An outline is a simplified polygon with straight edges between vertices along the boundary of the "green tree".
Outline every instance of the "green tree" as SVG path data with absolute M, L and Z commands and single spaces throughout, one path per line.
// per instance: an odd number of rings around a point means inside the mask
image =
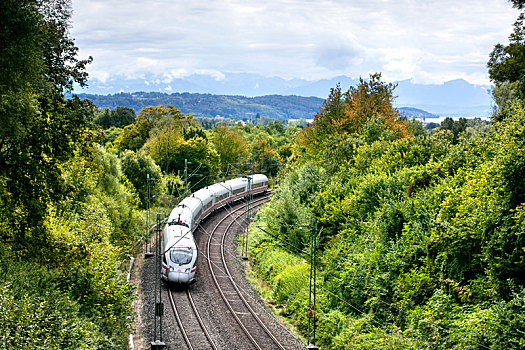
M 94 120 L 95 124 L 100 125 L 103 129 L 107 129 L 113 127 L 123 128 L 135 122 L 136 116 L 134 110 L 130 108 L 120 106 L 113 110 L 110 110 L 106 108 L 101 111 L 96 115 Z
M 525 28 L 524 24 L 525 18 L 525 13 L 521 13 L 514 24 L 514 31 L 509 37 L 509 44 L 505 45 L 498 43 L 490 54 L 487 64 L 489 77 L 497 86 L 503 84 L 514 84 L 506 87 L 512 87 L 521 99 L 525 98 Z M 514 7 L 523 10 L 525 4 L 520 0 L 512 0 Z M 494 116 L 498 119 L 506 115 L 501 113 Z
M 218 169 L 219 159 L 217 152 L 211 147 L 207 139 L 200 136 L 192 138 L 185 139 L 183 129 L 174 129 L 168 128 L 159 132 L 148 140 L 145 148 L 155 162 L 165 169 L 165 173 L 172 173 L 182 175 L 185 169 L 186 161 L 188 165 L 187 170 L 188 174 L 193 174 L 190 185 L 194 185 L 198 183 L 202 186 L 210 184 L 215 180 Z
M 513 7 L 514 7 L 521 10 L 525 8 L 525 1 L 523 0 L 511 0 L 512 4 L 513 2 Z
M 260 138 L 259 141 L 252 144 L 252 153 L 251 160 L 254 166 L 254 171 L 266 174 L 269 176 L 275 176 L 279 169 L 279 160 L 278 155 L 275 149 L 271 146 L 266 138 Z
M 525 41 L 524 21 L 525 17 L 522 13 L 514 24 L 514 31 L 509 37 L 509 45 L 496 44 L 490 55 L 490 58 L 487 64 L 489 69 L 489 76 L 491 80 L 497 83 L 507 82 L 515 82 L 522 81 L 525 71 L 525 56 L 524 49 Z
M 306 126 L 300 136 L 299 142 L 307 149 L 309 149 L 313 152 L 316 153 L 323 140 L 327 135 L 331 135 L 336 132 L 336 126 L 339 120 L 343 119 L 344 113 L 344 97 L 341 91 L 340 84 L 338 83 L 335 88 L 331 88 L 328 98 L 323 103 L 318 113 L 315 114 L 314 121 L 311 125 Z
M 188 125 L 192 118 L 190 115 L 185 115 L 172 105 L 164 106 L 160 105 L 158 106 L 149 106 L 142 109 L 137 116 L 135 123 L 129 125 L 124 128 L 123 133 L 119 136 L 115 142 L 118 149 L 122 151 L 127 149 L 135 151 L 139 149 L 145 144 L 149 137 L 159 132 L 166 128 L 178 128 L 182 125 Z
M 71 91 L 75 82 L 84 87 L 87 76 L 85 66 L 92 60 L 77 60 L 77 48 L 68 33 L 70 2 L 66 0 L 48 2 L 33 0 L 8 0 L 0 2 L 0 10 L 3 18 L 0 28 L 0 128 L 0 213 L 5 219 L 0 227 L 2 239 L 26 246 L 40 247 L 47 237 L 42 222 L 49 201 L 60 199 L 63 193 L 58 164 L 72 157 L 79 148 L 86 148 L 93 136 L 89 130 L 92 123 L 93 106 L 90 102 L 76 98 L 65 99 L 64 93 Z M 33 254 L 39 254 L 33 249 Z
M 160 167 L 156 164 L 152 158 L 143 151 L 134 152 L 130 150 L 126 150 L 121 156 L 122 168 L 123 173 L 133 185 L 139 196 L 142 208 L 146 208 L 148 203 L 147 190 L 147 179 L 148 173 L 150 178 L 150 195 L 156 195 L 160 194 L 162 187 L 161 179 L 162 177 L 162 173 Z
M 454 136 L 453 137 L 453 144 L 457 144 L 459 139 L 459 135 L 467 130 L 467 119 L 463 118 L 459 118 L 459 120 L 455 121 L 452 118 L 448 117 L 446 118 L 445 118 L 441 124 L 440 130 L 450 130 Z
M 342 93 L 339 85 L 332 89 L 328 98 L 323 104 L 319 112 L 315 115 L 313 124 L 302 131 L 299 142 L 311 155 L 318 156 L 322 149 L 324 140 L 336 134 L 340 135 L 351 134 L 363 135 L 368 143 L 383 139 L 392 140 L 412 136 L 414 132 L 407 122 L 405 117 L 400 115 L 393 105 L 395 84 L 381 82 L 381 73 L 371 74 L 368 81 L 361 78 L 359 84 L 355 87 L 350 87 L 346 93 Z
M 491 90 L 491 94 L 494 102 L 494 104 L 492 112 L 493 120 L 500 121 L 508 117 L 511 111 L 511 108 L 517 99 L 517 89 L 518 83 L 516 82 L 512 83 L 508 82 L 497 83 Z
M 138 221 L 135 212 L 139 203 L 139 198 L 133 185 L 123 174 L 120 160 L 117 156 L 99 147 L 96 154 L 95 165 L 98 177 L 97 182 L 97 188 L 95 192 L 103 204 L 112 223 L 113 229 L 111 235 L 111 239 L 112 243 L 118 243 L 118 246 L 123 246 L 134 239 L 133 233 L 138 231 Z
M 240 159 L 245 159 L 248 154 L 248 146 L 241 133 L 237 130 L 223 125 L 219 125 L 213 135 L 213 145 L 220 158 L 221 168 L 222 173 L 228 173 L 229 165 L 234 163 L 238 163 Z
M 359 132 L 366 122 L 374 118 L 380 119 L 385 122 L 393 122 L 399 119 L 402 119 L 397 110 L 393 106 L 394 97 L 393 92 L 396 86 L 391 83 L 387 84 L 381 81 L 381 73 L 371 74 L 368 82 L 361 78 L 357 87 L 350 87 L 345 100 L 345 118 L 341 122 L 343 130 L 350 132 Z
M 115 127 L 111 127 L 108 129 L 104 130 L 104 144 L 108 144 L 108 147 L 113 147 L 114 142 L 116 141 L 118 137 L 122 134 L 123 130 L 122 128 Z

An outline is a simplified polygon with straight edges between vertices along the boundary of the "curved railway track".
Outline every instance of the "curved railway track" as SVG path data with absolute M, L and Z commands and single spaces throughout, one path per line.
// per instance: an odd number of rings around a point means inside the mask
M 290 342 L 290 336 L 283 335 L 283 327 L 277 323 L 269 320 L 269 313 L 257 299 L 254 293 L 239 274 L 240 258 L 237 254 L 232 254 L 232 250 L 239 246 L 235 243 L 235 236 L 240 230 L 241 223 L 251 210 L 255 211 L 268 201 L 268 194 L 253 200 L 249 207 L 244 203 L 235 203 L 205 223 L 200 229 L 200 234 L 195 237 L 199 242 L 200 259 L 204 260 L 198 271 L 198 283 L 186 288 L 164 285 L 166 302 L 171 304 L 173 312 L 169 318 L 167 342 L 178 349 L 229 349 L 233 348 L 244 349 L 285 349 L 284 343 L 289 350 L 303 348 L 301 344 Z
M 237 219 L 247 214 L 249 209 L 241 210 L 245 207 L 241 207 L 232 211 L 218 222 L 210 233 L 207 244 L 208 265 L 214 282 L 229 311 L 242 331 L 246 336 L 248 341 L 245 345 L 252 344 L 254 349 L 286 349 L 264 323 L 247 301 L 242 291 L 234 280 L 227 265 L 225 255 L 225 241 L 226 237 L 231 230 L 234 224 L 238 223 Z M 268 200 L 267 196 L 255 201 L 255 206 L 261 206 Z

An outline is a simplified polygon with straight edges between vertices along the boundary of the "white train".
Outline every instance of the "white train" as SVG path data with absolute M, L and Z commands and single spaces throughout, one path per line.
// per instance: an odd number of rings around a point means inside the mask
M 165 226 L 163 233 L 163 250 L 161 275 L 164 281 L 185 284 L 191 284 L 195 282 L 197 250 L 193 234 L 201 221 L 218 209 L 230 203 L 244 198 L 248 195 L 262 193 L 268 190 L 268 177 L 262 174 L 256 174 L 222 182 L 200 189 L 182 200 L 172 211 Z

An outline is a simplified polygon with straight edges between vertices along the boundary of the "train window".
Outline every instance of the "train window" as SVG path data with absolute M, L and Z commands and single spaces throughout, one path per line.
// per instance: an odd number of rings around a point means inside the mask
M 244 189 L 246 188 L 239 188 L 235 190 L 234 189 L 233 194 L 238 194 L 246 190 Z
M 168 222 L 168 226 L 177 225 L 188 227 L 189 227 L 188 225 L 180 220 L 175 220 L 175 219 L 170 222 Z
M 190 263 L 192 259 L 193 253 L 191 248 L 176 248 L 171 250 L 170 257 L 172 262 L 176 264 L 182 265 Z

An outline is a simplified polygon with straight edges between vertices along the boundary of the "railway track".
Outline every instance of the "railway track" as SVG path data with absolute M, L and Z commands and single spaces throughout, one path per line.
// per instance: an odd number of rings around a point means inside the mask
M 169 294 L 170 303 L 176 320 L 187 347 L 191 350 L 208 349 L 208 348 L 216 350 L 218 349 L 210 334 L 206 328 L 194 302 L 189 289 L 187 288 L 179 290 L 170 287 Z
M 238 223 L 238 219 L 247 214 L 249 209 L 245 207 L 241 207 L 231 211 L 231 212 L 219 221 L 211 231 L 207 243 L 207 253 L 209 269 L 216 287 L 231 314 L 246 337 L 245 346 L 257 349 L 286 349 L 264 323 L 247 301 L 242 291 L 234 280 L 226 262 L 225 254 L 225 240 L 228 234 L 234 227 Z M 254 208 L 262 205 L 268 200 L 267 196 L 254 201 Z
M 256 300 L 256 296 L 239 274 L 240 258 L 230 252 L 237 247 L 233 233 L 238 233 L 246 215 L 266 203 L 268 199 L 267 195 L 253 200 L 249 207 L 244 203 L 237 203 L 223 210 L 217 215 L 204 223 L 196 237 L 199 244 L 199 254 L 201 261 L 196 284 L 186 288 L 164 285 L 166 292 L 164 296 L 166 303 L 170 303 L 173 311 L 168 318 L 166 342 L 179 349 L 286 349 L 296 349 L 303 348 L 300 344 L 291 342 L 289 334 L 283 335 L 283 327 L 275 322 L 270 326 L 269 312 Z

